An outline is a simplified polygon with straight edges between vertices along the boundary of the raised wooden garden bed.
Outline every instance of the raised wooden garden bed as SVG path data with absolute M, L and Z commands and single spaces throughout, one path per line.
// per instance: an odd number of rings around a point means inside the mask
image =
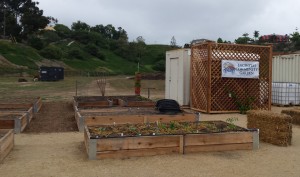
M 4 160 L 4 159 L 9 153 L 13 148 L 14 144 L 14 134 L 13 130 L 9 129 L 0 129 L 0 162 Z
M 248 150 L 253 149 L 257 149 L 259 145 L 258 130 L 250 130 L 232 125 L 221 121 L 208 121 L 206 122 L 183 123 L 173 122 L 167 124 L 161 123 L 152 124 L 122 125 L 102 126 L 90 127 L 86 126 L 84 133 L 84 140 L 88 158 L 92 160 L 96 159 L 117 158 L 123 158 L 169 154 L 181 154 L 208 151 Z
M 178 114 L 171 115 L 165 114 L 161 114 L 153 108 L 138 108 L 134 107 L 130 108 L 126 108 L 121 108 L 97 109 L 79 110 L 75 112 L 75 117 L 79 131 L 84 131 L 84 126 L 108 125 L 119 124 L 130 124 L 153 123 L 158 121 L 165 123 L 172 121 L 185 122 L 191 122 L 198 121 L 198 117 L 194 114 L 190 113 L 182 112 Z
M 4 114 L 4 113 L 0 115 L 0 129 L 14 129 L 14 132 L 17 133 L 21 133 L 26 127 L 29 123 L 30 122 L 30 118 L 29 118 L 27 113 L 14 113 Z
M 1 100 L 0 103 L 0 109 L 2 110 L 6 109 L 8 110 L 13 109 L 17 110 L 18 109 L 27 109 L 27 110 L 31 108 L 32 106 L 33 110 L 33 113 L 37 113 L 40 109 L 42 105 L 42 101 L 41 97 L 36 97 L 38 98 L 30 99 L 23 99 L 5 100 Z
M 40 112 L 38 111 L 41 109 L 42 105 L 42 98 L 40 97 L 38 97 L 34 103 L 33 109 L 34 107 L 34 113 Z
M 74 97 L 74 106 L 78 107 L 79 108 L 101 108 L 117 106 L 124 107 L 154 107 L 156 103 L 146 98 L 139 96 L 91 96 L 77 96 L 79 97 Z

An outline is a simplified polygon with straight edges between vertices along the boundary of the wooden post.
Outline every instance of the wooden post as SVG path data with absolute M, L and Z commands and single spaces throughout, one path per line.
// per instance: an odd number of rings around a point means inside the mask
M 147 88 L 148 94 L 148 100 L 150 97 L 150 90 L 152 89 L 156 89 L 154 88 L 148 88 L 150 87 Z
M 208 67 L 207 65 L 208 69 L 208 76 L 207 91 L 207 113 L 210 113 L 211 109 L 211 86 L 212 82 L 211 79 L 212 79 L 211 75 L 211 71 L 212 57 L 212 42 L 208 42 Z
M 184 154 L 184 145 L 185 147 L 184 139 L 185 139 L 183 134 L 182 136 L 181 134 L 180 139 L 179 148 L 179 152 L 180 154 Z
M 268 61 L 269 67 L 269 95 L 268 99 L 269 97 L 268 102 L 268 110 L 271 110 L 271 106 L 272 90 L 272 65 L 273 53 L 272 49 L 273 51 L 273 45 L 270 45 L 270 49 L 268 50 L 270 50 L 269 63 Z

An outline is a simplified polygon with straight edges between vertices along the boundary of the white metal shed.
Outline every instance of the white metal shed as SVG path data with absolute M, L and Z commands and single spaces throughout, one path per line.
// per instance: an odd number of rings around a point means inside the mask
M 293 54 L 289 55 L 283 55 L 275 56 L 273 57 L 272 70 L 272 82 L 276 82 L 293 83 L 300 83 L 300 54 Z
M 190 99 L 190 60 L 191 50 L 189 49 L 179 49 L 177 50 L 167 51 L 166 54 L 166 69 L 165 90 L 165 98 L 167 99 L 171 99 L 175 100 L 181 105 L 189 105 Z
M 285 105 L 299 105 L 300 103 L 300 55 L 298 54 L 292 54 L 288 55 L 283 55 L 275 56 L 273 57 L 272 70 L 272 103 L 274 104 Z

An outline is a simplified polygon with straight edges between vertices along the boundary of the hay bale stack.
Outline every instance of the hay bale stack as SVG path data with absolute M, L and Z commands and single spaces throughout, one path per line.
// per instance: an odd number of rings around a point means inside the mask
M 260 130 L 259 136 L 262 141 L 276 145 L 282 146 L 286 146 L 291 145 L 292 133 L 292 117 L 288 115 L 285 114 L 273 113 L 269 111 L 252 110 L 247 112 L 247 121 L 248 119 L 247 127 L 250 128 L 256 128 Z
M 294 109 L 286 110 L 282 110 L 282 111 L 281 113 L 289 115 L 292 117 L 292 123 L 295 124 L 300 125 L 300 109 L 298 108 Z

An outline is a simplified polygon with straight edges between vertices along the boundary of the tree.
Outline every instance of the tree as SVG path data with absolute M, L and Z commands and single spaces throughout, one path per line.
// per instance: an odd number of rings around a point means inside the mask
M 137 43 L 136 48 L 137 46 L 137 53 L 138 61 L 140 62 L 141 59 L 145 52 L 146 48 L 145 40 L 142 36 L 138 36 L 136 39 Z
M 145 44 L 145 40 L 142 36 L 138 36 L 136 39 L 137 43 L 140 43 Z
M 173 49 L 174 48 L 177 47 L 176 42 L 176 40 L 174 36 L 171 38 L 170 45 Z
M 295 50 L 300 50 L 300 35 L 296 27 L 296 31 L 289 35 L 291 36 L 290 40 L 291 40 Z
M 254 33 L 254 39 L 256 42 L 259 36 L 259 31 L 255 30 Z
M 104 37 L 105 35 L 105 27 L 101 24 L 102 25 L 97 25 L 90 28 L 90 31 L 96 32 L 102 34 Z
M 114 34 L 116 31 L 114 26 L 110 24 L 109 24 L 105 26 L 104 29 L 104 36 L 109 39 L 112 39 Z
M 66 26 L 62 24 L 56 24 L 54 27 L 55 30 L 58 35 L 63 38 L 67 38 L 71 37 L 71 35 L 72 31 Z
M 74 22 L 71 27 L 72 30 L 75 31 L 90 31 L 90 27 L 87 23 L 79 21 L 75 22 Z
M 223 43 L 222 37 L 221 39 L 220 36 L 217 40 L 217 43 Z
M 8 28 L 13 29 L 12 35 L 14 35 L 22 37 L 23 39 L 27 39 L 28 36 L 35 33 L 40 29 L 42 29 L 54 19 L 53 17 L 47 17 L 43 16 L 43 10 L 41 10 L 36 6 L 40 3 L 39 2 L 35 2 L 31 0 L 2 0 L 0 4 L 2 14 L 3 13 L 5 13 L 5 24 L 3 18 L 0 23 L 4 25 L 1 25 L 2 30 L 8 31 L 11 32 L 6 27 L 6 23 L 10 27 Z
M 250 36 L 249 35 L 248 33 L 245 33 L 241 36 L 246 37 Z
M 244 33 L 241 38 L 240 36 L 238 39 L 235 39 L 235 43 L 240 44 L 246 44 L 250 42 L 251 40 L 251 38 L 247 37 L 250 35 L 247 33 Z

